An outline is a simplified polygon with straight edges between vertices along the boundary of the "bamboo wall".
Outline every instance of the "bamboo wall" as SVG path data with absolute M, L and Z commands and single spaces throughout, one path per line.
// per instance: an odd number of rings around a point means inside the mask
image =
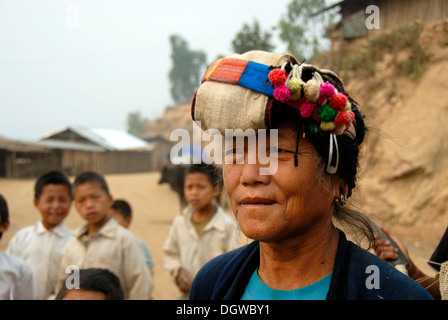
M 388 30 L 407 25 L 413 24 L 417 21 L 424 23 L 442 20 L 448 18 L 448 0 L 377 0 L 377 5 L 380 10 L 380 26 L 382 30 Z

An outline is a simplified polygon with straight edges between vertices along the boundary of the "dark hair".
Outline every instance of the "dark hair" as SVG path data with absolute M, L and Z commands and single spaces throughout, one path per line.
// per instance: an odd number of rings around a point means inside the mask
M 208 176 L 209 180 L 214 188 L 215 187 L 217 186 L 222 187 L 222 169 L 211 164 L 201 163 L 197 164 L 194 164 L 188 167 L 185 172 L 185 176 L 192 173 L 202 173 Z
M 5 198 L 0 193 L 0 226 L 2 225 L 9 219 L 9 215 L 8 206 Z M 1 231 L 0 234 L 0 240 L 2 236 L 2 235 Z
M 339 155 L 339 162 L 336 174 L 348 184 L 348 192 L 347 197 L 351 196 L 352 192 L 356 185 L 357 175 L 359 167 L 358 157 L 359 157 L 360 146 L 364 139 L 367 129 L 364 122 L 364 117 L 356 106 L 356 102 L 351 98 L 349 98 L 352 103 L 352 111 L 355 116 L 356 126 L 355 124 L 356 136 L 355 140 L 345 135 L 336 135 L 338 145 Z M 309 138 L 317 153 L 326 165 L 329 155 L 330 138 L 328 133 L 321 135 L 315 135 L 307 131 L 307 123 L 300 115 L 298 110 L 290 106 L 274 101 L 271 120 L 272 125 L 275 129 L 285 120 L 296 120 L 298 138 L 302 135 L 304 129 L 307 140 Z M 340 223 L 351 229 L 353 233 L 364 236 L 368 241 L 369 249 L 374 243 L 374 234 L 369 219 L 362 213 L 342 205 L 336 200 L 334 210 L 334 217 Z M 336 83 L 335 85 L 340 92 L 345 92 L 341 85 Z
M 117 200 L 115 200 L 111 208 L 116 210 L 121 213 L 123 217 L 127 218 L 131 218 L 132 216 L 132 209 L 130 205 L 127 201 L 119 199 Z
M 34 195 L 35 199 L 39 199 L 42 193 L 43 188 L 47 185 L 51 184 L 55 184 L 62 185 L 66 187 L 67 187 L 70 197 L 71 198 L 73 198 L 72 190 L 72 186 L 67 176 L 61 172 L 59 171 L 51 171 L 49 172 L 44 174 L 40 176 L 37 180 L 35 184 L 34 191 Z
M 108 194 L 109 194 L 109 189 L 106 181 L 104 177 L 100 174 L 95 172 L 87 171 L 88 172 L 84 172 L 77 176 L 73 185 L 74 189 L 78 186 L 87 182 L 94 182 L 98 183 L 103 190 Z
M 107 300 L 124 300 L 124 292 L 118 277 L 112 272 L 106 269 L 96 268 L 90 268 L 86 269 L 79 269 L 79 288 L 84 290 L 99 291 L 105 294 Z M 60 289 L 55 299 L 56 300 L 62 300 L 68 289 L 64 280 L 64 283 Z M 73 275 L 69 275 L 66 279 L 67 279 Z

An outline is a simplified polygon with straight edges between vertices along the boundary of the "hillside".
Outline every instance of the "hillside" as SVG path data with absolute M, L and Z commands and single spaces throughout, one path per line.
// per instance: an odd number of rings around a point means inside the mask
M 190 114 L 190 104 L 183 104 L 173 107 L 169 107 L 160 118 L 146 122 L 143 126 L 143 131 L 142 136 L 149 134 L 159 135 L 169 140 L 172 130 L 178 128 L 182 128 L 186 129 L 190 132 L 192 132 L 193 124 Z
M 411 225 L 428 237 L 427 241 L 438 241 L 448 224 L 448 144 L 448 89 L 448 39 L 448 20 L 442 22 L 412 27 L 407 34 L 401 30 L 382 39 L 376 39 L 383 51 L 373 66 L 373 75 L 361 79 L 355 76 L 346 80 L 348 91 L 355 96 L 366 116 L 367 123 L 370 127 L 365 146 L 359 183 L 356 195 L 363 208 L 370 213 L 374 213 L 383 223 L 404 227 Z M 400 42 L 400 36 L 402 44 L 397 47 L 387 46 L 387 40 L 394 40 L 395 45 Z M 411 67 L 406 71 L 406 65 Z
M 402 234 L 411 229 L 413 233 L 421 232 L 429 243 L 437 243 L 448 224 L 448 155 L 448 81 L 448 39 L 448 20 L 423 26 L 419 25 L 395 31 L 387 35 L 350 44 L 347 49 L 340 74 L 352 96 L 358 101 L 360 108 L 366 116 L 366 122 L 370 129 L 365 142 L 365 147 L 362 153 L 360 176 L 354 195 L 360 207 L 369 214 L 375 216 L 378 221 L 392 226 Z M 160 134 L 168 139 L 172 130 L 176 128 L 185 128 L 191 131 L 190 104 L 169 108 L 162 117 L 145 125 L 145 133 Z

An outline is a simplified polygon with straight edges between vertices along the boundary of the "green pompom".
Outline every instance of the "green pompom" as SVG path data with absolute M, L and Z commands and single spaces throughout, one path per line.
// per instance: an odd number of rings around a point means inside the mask
M 316 135 L 322 135 L 326 133 L 320 128 L 320 127 L 317 123 L 313 122 L 310 122 L 308 127 L 311 134 Z
M 317 113 L 319 117 L 322 121 L 329 122 L 333 120 L 336 116 L 337 115 L 337 111 L 328 105 L 324 104 L 317 110 Z

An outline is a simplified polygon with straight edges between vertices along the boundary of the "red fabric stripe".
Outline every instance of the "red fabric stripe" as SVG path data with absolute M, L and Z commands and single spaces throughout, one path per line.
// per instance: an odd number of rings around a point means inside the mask
M 215 81 L 233 84 L 237 84 L 247 65 L 250 62 L 246 60 L 234 59 L 223 59 L 213 64 L 209 67 L 202 81 Z M 216 63 L 218 63 L 217 67 Z

